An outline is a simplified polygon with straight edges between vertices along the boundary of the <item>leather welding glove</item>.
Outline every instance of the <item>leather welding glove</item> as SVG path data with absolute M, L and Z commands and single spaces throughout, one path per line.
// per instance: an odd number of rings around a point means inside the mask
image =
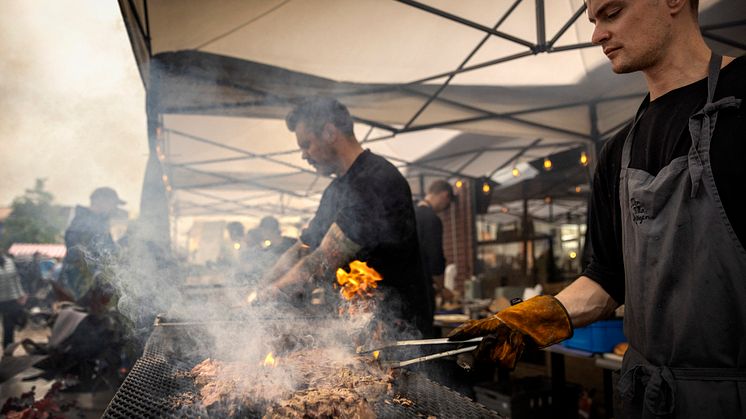
M 498 362 L 500 367 L 514 369 L 518 359 L 527 343 L 539 348 L 547 347 L 569 338 L 573 335 L 573 327 L 566 309 L 557 299 L 551 296 L 538 296 L 505 309 L 485 319 L 468 321 L 455 329 L 448 335 L 449 340 L 454 341 L 465 340 L 478 337 L 484 337 L 476 351 L 476 360 Z

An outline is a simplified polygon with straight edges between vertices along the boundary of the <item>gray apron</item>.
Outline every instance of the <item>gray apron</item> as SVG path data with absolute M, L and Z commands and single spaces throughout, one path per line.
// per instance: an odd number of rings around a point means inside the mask
M 740 106 L 741 101 L 731 96 L 713 103 L 722 57 L 713 54 L 709 67 L 707 104 L 688 120 L 692 143 L 688 155 L 676 158 L 655 176 L 642 170 L 629 168 L 630 154 L 637 125 L 649 102 L 649 97 L 642 104 L 623 146 L 620 180 L 620 199 L 622 218 L 625 279 L 625 330 L 630 346 L 623 362 L 619 387 L 627 417 L 741 418 L 746 416 L 746 253 L 727 218 L 714 181 L 710 160 L 710 147 L 719 109 Z

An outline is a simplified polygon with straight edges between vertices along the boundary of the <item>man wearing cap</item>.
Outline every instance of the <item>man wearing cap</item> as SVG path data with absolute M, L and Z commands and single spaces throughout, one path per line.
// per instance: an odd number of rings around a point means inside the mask
M 90 197 L 90 207 L 76 206 L 74 217 L 65 233 L 65 243 L 68 251 L 63 261 L 61 279 L 70 299 L 78 300 L 85 296 L 94 284 L 94 278 L 101 271 L 106 259 L 115 253 L 117 248 L 111 236 L 109 220 L 116 212 L 119 206 L 125 204 L 119 197 L 114 189 L 107 187 L 103 187 L 95 189 Z

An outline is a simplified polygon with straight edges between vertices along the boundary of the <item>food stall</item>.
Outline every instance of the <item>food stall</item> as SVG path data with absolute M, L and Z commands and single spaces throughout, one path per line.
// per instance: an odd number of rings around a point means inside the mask
M 599 145 L 628 122 L 645 91 L 640 75 L 613 76 L 600 51 L 588 42 L 593 27 L 584 19 L 585 3 L 580 0 L 503 3 L 488 13 L 480 2 L 435 7 L 414 1 L 321 3 L 307 2 L 236 3 L 208 9 L 203 4 L 119 0 L 123 17 L 148 96 L 147 107 L 150 154 L 140 211 L 154 238 L 173 238 L 173 224 L 209 215 L 278 214 L 310 218 L 329 179 L 306 168 L 282 119 L 303 98 L 316 95 L 336 96 L 349 107 L 356 123 L 356 135 L 364 145 L 394 163 L 405 175 L 416 197 L 434 177 L 466 183 L 447 229 L 453 232 L 450 243 L 458 270 L 457 291 L 481 269 L 508 285 L 560 281 L 578 272 L 583 246 L 583 202 Z M 331 370 L 334 358 L 304 350 L 287 352 L 287 341 L 277 345 L 283 353 L 255 351 L 240 359 L 239 372 L 219 372 L 239 354 L 278 338 L 303 341 L 297 331 L 310 330 L 309 337 L 325 328 L 305 315 L 299 318 L 279 316 L 242 318 L 168 315 L 156 322 L 143 354 L 106 411 L 106 417 L 155 416 L 259 416 L 292 408 L 296 414 L 320 414 L 336 403 L 360 414 L 399 417 L 500 417 L 497 413 L 415 372 L 399 371 L 389 377 L 369 376 L 377 360 L 357 357 L 353 368 Z M 531 162 L 556 160 L 553 170 L 532 169 L 554 179 L 561 173 L 559 159 L 565 153 L 585 155 L 586 163 L 572 163 L 584 177 L 573 180 L 570 192 L 550 185 L 545 194 L 509 199 L 513 179 L 530 172 Z M 304 376 L 303 384 L 272 398 L 223 395 L 219 387 L 241 388 L 249 380 L 246 391 L 272 391 L 274 372 L 288 361 L 286 373 Z M 702 24 L 718 31 L 734 10 L 727 2 L 717 2 L 702 13 Z M 202 331 L 216 324 L 233 339 L 233 351 L 225 352 Z M 725 52 L 743 46 L 712 33 L 709 39 Z M 183 307 L 200 307 L 209 303 L 183 300 Z M 520 214 L 511 234 L 510 214 Z M 263 337 L 254 330 L 275 330 Z M 344 379 L 328 381 L 344 370 Z M 455 141 L 462 132 L 474 137 Z M 498 271 L 511 265 L 510 273 Z

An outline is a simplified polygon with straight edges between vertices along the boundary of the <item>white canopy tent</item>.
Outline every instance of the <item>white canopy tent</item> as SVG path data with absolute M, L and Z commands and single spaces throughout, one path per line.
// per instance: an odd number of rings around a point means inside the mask
M 141 216 L 164 220 L 165 214 L 192 216 L 219 214 L 310 214 L 329 179 L 320 178 L 301 160 L 292 134 L 285 128 L 283 118 L 293 104 L 310 95 L 332 95 L 348 106 L 356 120 L 356 133 L 366 146 L 400 166 L 418 192 L 419 175 L 471 178 L 496 175 L 499 169 L 584 145 L 591 155 L 595 146 L 628 122 L 646 89 L 640 75 L 613 75 L 600 49 L 589 45 L 592 30 L 582 0 L 471 0 L 467 1 L 295 0 L 159 0 L 119 0 L 120 5 L 147 92 L 151 157 L 143 193 Z M 746 11 L 741 0 L 701 1 L 701 25 L 708 40 L 720 53 L 741 54 L 746 48 Z M 458 133 L 482 135 L 479 149 L 460 148 Z M 417 161 L 443 147 L 453 154 L 432 162 Z

